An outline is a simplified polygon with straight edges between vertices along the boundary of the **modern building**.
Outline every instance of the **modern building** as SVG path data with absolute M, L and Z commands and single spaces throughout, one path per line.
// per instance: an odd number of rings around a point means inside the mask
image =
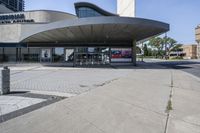
M 76 3 L 75 4 L 76 15 L 57 11 L 41 10 L 21 12 L 16 13 L 0 14 L 0 61 L 15 61 L 19 62 L 23 61 L 48 62 L 64 62 L 73 64 L 74 66 L 81 65 L 100 65 L 109 64 L 115 62 L 128 62 L 136 64 L 136 42 L 154 36 L 162 34 L 169 31 L 169 24 L 153 20 L 133 17 L 122 17 L 116 14 L 108 12 L 93 4 L 84 2 Z
M 0 0 L 0 13 L 10 13 L 15 12 L 24 11 L 24 0 Z
M 198 25 L 195 30 L 196 42 L 198 43 L 197 50 L 197 55 L 199 59 L 200 57 L 200 25 Z

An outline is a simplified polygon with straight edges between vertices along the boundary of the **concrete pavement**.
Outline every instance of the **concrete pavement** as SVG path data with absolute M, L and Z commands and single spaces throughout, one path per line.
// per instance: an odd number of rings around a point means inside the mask
M 200 109 L 199 105 L 200 97 L 200 88 L 199 90 L 200 83 L 198 79 L 183 72 L 178 70 L 167 69 L 156 67 L 156 69 L 150 69 L 143 67 L 136 69 L 129 69 L 128 74 L 111 81 L 88 92 L 59 102 L 24 115 L 11 120 L 4 123 L 0 124 L 0 129 L 1 133 L 46 133 L 44 132 L 53 133 L 95 133 L 134 133 L 132 132 L 141 133 L 165 133 L 165 128 L 167 133 L 200 133 Z M 173 109 L 170 113 L 169 121 L 167 121 L 167 116 L 166 109 L 170 96 L 170 90 L 173 89 L 172 104 Z M 171 88 L 171 79 L 173 79 L 174 86 Z
M 193 77 L 193 76 L 183 72 L 177 71 L 175 71 L 174 76 L 173 104 L 174 108 L 172 112 L 171 110 L 170 116 L 169 129 L 169 133 L 200 133 L 200 86 L 200 79 Z

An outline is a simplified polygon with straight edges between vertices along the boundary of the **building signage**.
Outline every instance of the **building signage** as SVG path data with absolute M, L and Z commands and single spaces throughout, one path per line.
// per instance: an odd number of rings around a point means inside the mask
M 5 24 L 20 23 L 32 23 L 35 21 L 32 19 L 26 19 L 25 15 L 23 14 L 11 14 L 9 15 L 0 15 L 0 24 Z

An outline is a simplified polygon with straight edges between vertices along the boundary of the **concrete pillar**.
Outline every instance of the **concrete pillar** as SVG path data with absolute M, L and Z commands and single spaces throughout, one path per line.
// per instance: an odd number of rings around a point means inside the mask
M 19 56 L 18 52 L 18 48 L 16 46 L 16 57 L 15 61 L 18 62 L 19 57 L 18 54 Z
M 5 59 L 5 48 L 3 46 L 3 52 L 2 50 L 3 54 L 3 59 L 2 59 L 4 63 Z
M 0 92 L 1 95 L 4 94 L 2 95 L 10 93 L 10 68 L 9 70 L 7 66 L 3 68 L 1 78 L 2 78 L 1 83 L 2 81 Z
M 135 67 L 136 65 L 136 43 L 135 39 L 132 43 L 132 62 Z
M 111 47 L 109 47 L 109 64 L 113 63 L 112 62 L 112 54 Z
M 76 67 L 76 48 L 74 48 L 74 53 L 73 58 L 74 56 L 73 61 L 73 67 Z M 65 57 L 63 58 L 66 58 L 66 48 L 65 51 Z

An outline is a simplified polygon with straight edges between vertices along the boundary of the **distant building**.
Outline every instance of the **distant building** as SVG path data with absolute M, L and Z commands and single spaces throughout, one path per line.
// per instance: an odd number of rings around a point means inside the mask
M 0 14 L 5 13 L 10 13 L 15 12 L 24 11 L 24 0 L 0 0 Z
M 197 51 L 197 55 L 199 59 L 200 57 L 200 25 L 198 25 L 195 30 L 196 41 L 198 44 Z
M 189 45 L 183 45 L 182 47 L 184 55 L 183 58 L 186 59 L 196 59 L 197 57 L 197 45 L 196 44 L 193 44 Z
M 117 12 L 120 16 L 129 17 L 135 17 L 136 15 L 136 0 L 117 0 Z

